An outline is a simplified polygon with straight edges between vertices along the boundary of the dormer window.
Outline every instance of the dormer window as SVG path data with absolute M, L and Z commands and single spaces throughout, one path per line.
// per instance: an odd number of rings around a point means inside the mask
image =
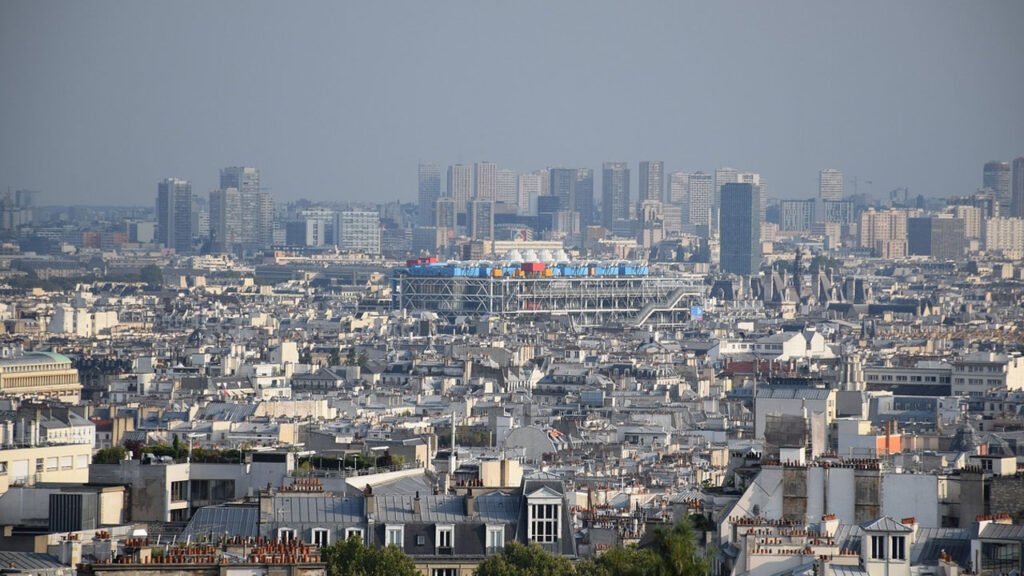
M 437 525 L 435 528 L 435 541 L 438 554 L 452 554 L 454 538 L 454 525 Z
M 296 533 L 294 529 L 288 528 L 279 528 L 278 533 L 278 540 L 281 542 L 290 542 L 294 541 L 296 537 Z
M 324 528 L 314 528 L 311 533 L 313 545 L 319 547 L 325 547 L 329 545 L 329 530 Z
M 404 544 L 404 525 L 386 525 L 386 536 L 385 545 L 390 546 L 395 546 L 402 548 Z
M 901 561 L 906 559 L 906 548 L 905 544 L 906 540 L 906 536 L 893 536 L 891 539 L 891 543 L 890 558 L 893 560 L 899 560 Z
M 561 524 L 562 494 L 549 487 L 545 486 L 526 495 L 527 505 L 527 536 L 529 541 L 541 544 L 550 544 L 557 543 L 561 538 L 560 528 Z
M 874 560 L 885 560 L 885 537 L 880 535 L 873 535 L 871 538 L 871 558 Z

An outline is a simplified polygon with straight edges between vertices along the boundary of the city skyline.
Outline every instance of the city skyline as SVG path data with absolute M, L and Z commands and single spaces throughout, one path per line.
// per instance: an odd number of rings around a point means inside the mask
M 980 11 L 966 5 L 927 3 L 771 6 L 743 2 L 745 8 L 653 2 L 647 11 L 613 11 L 607 4 L 573 3 L 544 7 L 544 19 L 528 6 L 310 5 L 308 12 L 260 3 L 204 5 L 204 17 L 194 18 L 184 6 L 9 2 L 0 7 L 0 77 L 9 88 L 0 97 L 0 106 L 11 111 L 0 150 L 0 188 L 40 190 L 40 204 L 145 204 L 153 181 L 170 175 L 191 180 L 199 193 L 217 189 L 216 168 L 234 164 L 259 166 L 276 199 L 363 201 L 378 198 L 414 200 L 418 190 L 413 166 L 420 162 L 471 163 L 484 157 L 522 173 L 547 165 L 597 168 L 606 159 L 663 159 L 667 170 L 704 171 L 729 164 L 756 170 L 771 180 L 773 198 L 812 197 L 819 168 L 834 165 L 862 182 L 860 191 L 883 196 L 899 186 L 930 197 L 969 193 L 978 187 L 977 165 L 1020 156 L 1024 118 L 1012 112 L 1024 93 L 1024 79 L 1011 71 L 1024 43 L 1014 24 L 1024 18 L 1024 4 L 994 1 Z M 638 97 L 632 55 L 647 57 L 645 69 L 682 70 L 684 75 L 653 74 Z M 226 41 L 218 22 L 235 20 L 247 40 L 272 34 L 279 42 Z M 761 92 L 751 99 L 723 87 L 739 73 Z M 474 72 L 446 81 L 442 69 L 462 61 Z M 721 44 L 714 38 L 725 21 L 742 41 Z M 613 25 L 624 32 L 608 43 L 597 32 Z M 550 126 L 561 127 L 555 138 L 536 138 Z M 159 30 L 144 41 L 131 30 Z M 560 74 L 575 69 L 572 83 Z M 755 131 L 759 138 L 734 137 Z

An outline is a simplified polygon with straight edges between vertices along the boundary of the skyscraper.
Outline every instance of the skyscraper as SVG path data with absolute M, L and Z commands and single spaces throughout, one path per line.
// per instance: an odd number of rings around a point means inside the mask
M 721 190 L 721 212 L 729 217 L 721 219 L 721 249 L 720 268 L 725 272 L 743 275 L 751 275 L 759 269 L 761 259 L 760 192 L 758 186 L 747 183 L 725 183 Z
M 241 243 L 241 230 L 242 226 L 241 215 L 242 210 L 240 193 L 237 188 L 230 187 L 224 189 L 212 191 L 209 198 L 210 212 L 210 251 L 217 253 L 232 253 L 236 251 Z
M 541 194 L 542 180 L 542 176 L 536 172 L 529 174 L 521 174 L 518 178 L 518 198 L 517 203 L 519 207 L 518 214 L 530 214 L 532 205 L 536 202 L 536 197 Z
M 420 163 L 418 169 L 418 193 L 419 221 L 421 225 L 432 226 L 435 220 L 435 203 L 441 194 L 441 178 L 438 166 L 434 164 L 428 164 Z
M 594 198 L 593 170 L 588 168 L 580 168 L 576 170 L 575 193 L 575 199 L 571 209 L 579 213 L 579 220 L 581 229 L 594 223 L 596 219 L 595 215 L 596 209 Z
M 1013 161 L 1012 178 L 1012 215 L 1017 218 L 1024 218 L 1024 157 L 1018 157 Z
M 454 200 L 457 213 L 465 213 L 467 208 L 468 201 L 473 197 L 473 172 L 472 167 L 460 164 L 448 167 L 447 176 L 447 186 L 446 195 Z
M 1003 208 L 1010 208 L 1012 203 L 1011 188 L 1011 167 L 1009 162 L 999 161 L 990 161 L 983 166 L 983 187 L 992 190 L 995 194 L 997 200 Z
M 269 192 L 260 188 L 260 171 L 253 167 L 234 166 L 220 169 L 220 189 L 235 188 L 239 193 L 241 212 L 240 216 L 241 226 L 239 242 L 247 249 L 260 249 L 269 247 L 273 242 L 273 201 Z
M 494 201 L 489 199 L 474 199 L 469 202 L 468 223 L 470 237 L 474 240 L 479 240 L 492 241 L 494 238 Z
M 558 211 L 573 211 L 579 213 L 580 226 L 584 227 L 591 224 L 594 219 L 593 170 L 584 168 L 553 168 L 548 171 L 550 195 L 558 199 Z
M 844 186 L 843 175 L 841 171 L 834 169 L 824 169 L 819 172 L 819 188 L 818 197 L 820 201 L 837 201 L 842 200 L 844 192 Z
M 157 242 L 179 253 L 188 254 L 192 249 L 192 188 L 190 182 L 175 178 L 168 178 L 158 183 L 158 191 L 156 207 L 157 223 Z
M 632 227 L 629 216 L 630 205 L 630 175 L 627 163 L 623 162 L 605 162 L 603 166 L 602 181 L 602 223 L 605 228 L 617 234 L 627 236 L 632 235 Z
M 495 201 L 514 206 L 518 204 L 517 176 L 514 171 L 506 169 L 499 169 L 496 173 L 496 184 Z
M 689 224 L 696 227 L 697 234 L 706 237 L 710 236 L 712 211 L 714 198 L 714 180 L 711 174 L 698 171 L 689 175 Z
M 662 161 L 641 161 L 639 164 L 638 183 L 638 202 L 642 203 L 645 201 L 653 200 L 662 201 L 664 194 L 664 167 Z
M 690 175 L 682 171 L 677 171 L 670 174 L 668 195 L 667 199 L 668 203 L 678 205 L 688 205 L 689 181 Z
M 496 200 L 497 176 L 497 168 L 496 164 L 489 162 L 479 162 L 474 165 L 474 198 L 489 200 Z

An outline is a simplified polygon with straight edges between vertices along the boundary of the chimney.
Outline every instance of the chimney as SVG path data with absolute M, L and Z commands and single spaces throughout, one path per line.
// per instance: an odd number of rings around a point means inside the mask
M 364 489 L 363 494 L 365 501 L 365 509 L 367 516 L 376 515 L 376 504 L 375 497 L 373 493 L 371 485 L 367 483 Z
M 834 514 L 827 514 L 822 517 L 821 522 L 821 530 L 822 534 L 828 537 L 834 537 L 839 526 L 839 522 L 838 517 Z
M 476 514 L 475 509 L 475 501 L 473 493 L 472 488 L 468 488 L 466 494 L 465 498 L 466 510 L 466 515 L 469 517 L 475 517 Z
M 915 517 L 902 518 L 901 523 L 908 527 L 912 530 L 910 541 L 910 545 L 916 542 L 916 537 L 918 533 L 918 523 Z
M 413 512 L 419 517 L 422 513 L 422 508 L 420 495 L 419 491 L 416 491 L 415 496 L 413 500 Z

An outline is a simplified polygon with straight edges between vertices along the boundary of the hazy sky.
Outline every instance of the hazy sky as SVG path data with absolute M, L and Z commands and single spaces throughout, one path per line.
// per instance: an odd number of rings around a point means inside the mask
M 603 160 L 629 160 L 635 176 L 637 160 L 662 159 L 668 170 L 711 170 L 723 164 L 762 173 L 773 196 L 804 197 L 816 194 L 818 169 L 832 166 L 875 183 L 868 190 L 883 194 L 900 185 L 930 196 L 969 193 L 980 185 L 983 162 L 1024 155 L 1024 1 L 679 2 L 517 1 L 139 2 L 4 0 L 0 3 L 0 187 L 41 189 L 40 203 L 153 203 L 157 180 L 170 175 L 190 179 L 197 193 L 214 188 L 220 166 L 256 165 L 277 199 L 414 200 L 418 160 L 450 164 L 487 160 L 522 172 L 549 165 L 599 167 Z

